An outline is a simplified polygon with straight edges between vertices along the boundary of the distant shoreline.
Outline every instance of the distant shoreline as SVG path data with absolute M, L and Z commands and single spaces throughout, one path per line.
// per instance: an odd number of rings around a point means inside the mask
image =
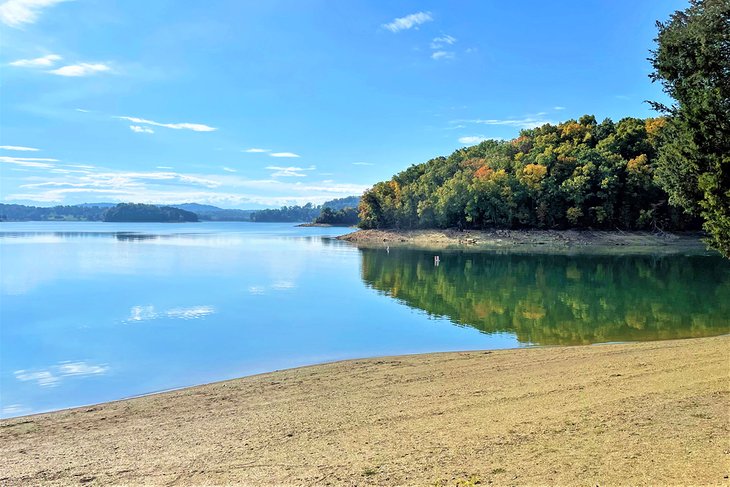
M 453 485 L 457 479 L 478 479 L 481 484 L 715 484 L 723 483 L 728 400 L 727 364 L 729 336 L 706 338 L 621 344 L 442 353 L 352 360 L 291 369 L 103 404 L 0 421 L 0 437 L 5 467 L 0 480 L 10 485 L 125 484 L 178 484 L 317 485 L 327 480 L 337 485 Z
M 667 232 L 587 230 L 514 230 L 510 229 L 470 230 L 461 231 L 454 229 L 407 230 L 383 229 L 381 230 L 360 230 L 337 237 L 337 239 L 368 247 L 395 246 L 412 246 L 436 249 L 473 249 L 477 250 L 506 249 L 541 250 L 546 252 L 561 251 L 604 250 L 621 253 L 628 253 L 653 251 L 676 252 L 688 251 L 699 252 L 706 251 L 706 247 L 702 240 L 703 234 L 698 232 L 675 233 Z
M 350 228 L 356 228 L 352 225 L 340 224 L 317 223 L 302 223 L 295 226 L 298 227 L 316 227 L 327 228 L 331 227 Z

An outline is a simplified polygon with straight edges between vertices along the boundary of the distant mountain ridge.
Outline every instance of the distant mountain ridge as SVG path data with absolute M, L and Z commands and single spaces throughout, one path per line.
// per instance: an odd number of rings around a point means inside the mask
M 325 207 L 337 212 L 348 208 L 351 210 L 358 207 L 359 199 L 358 195 L 326 201 L 321 207 L 311 204 L 302 206 L 286 207 L 274 210 L 258 210 L 226 209 L 211 205 L 190 202 L 178 204 L 164 205 L 145 205 L 150 207 L 167 208 L 173 208 L 195 214 L 200 221 L 253 221 L 310 222 L 317 219 Z M 14 204 L 6 204 L 0 203 L 0 221 L 104 221 L 108 212 L 122 204 L 129 205 L 128 203 L 92 202 L 73 205 L 62 205 L 51 207 L 42 207 Z

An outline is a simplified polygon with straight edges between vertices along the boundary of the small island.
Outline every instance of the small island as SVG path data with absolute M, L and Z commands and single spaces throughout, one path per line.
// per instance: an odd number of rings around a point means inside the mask
M 195 213 L 181 209 L 168 206 L 160 206 L 144 204 L 123 203 L 111 208 L 105 212 L 103 221 L 108 222 L 149 222 L 170 223 L 199 222 L 198 216 Z

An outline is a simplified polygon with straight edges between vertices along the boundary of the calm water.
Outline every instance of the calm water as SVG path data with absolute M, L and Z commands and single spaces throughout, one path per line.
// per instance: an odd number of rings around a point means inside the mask
M 5 417 L 92 403 L 300 365 L 346 358 L 421 352 L 705 336 L 730 333 L 730 264 L 714 255 L 610 257 L 441 252 L 441 265 L 433 267 L 433 251 L 386 249 L 361 250 L 330 238 L 344 229 L 298 228 L 284 224 L 221 223 L 183 224 L 0 223 L 0 404 Z

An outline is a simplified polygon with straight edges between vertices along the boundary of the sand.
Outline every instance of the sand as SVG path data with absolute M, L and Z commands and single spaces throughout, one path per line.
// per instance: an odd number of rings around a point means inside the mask
M 727 485 L 730 454 L 729 394 L 730 336 L 659 342 L 434 354 L 347 361 L 293 369 L 101 405 L 0 421 L 0 485 L 136 484 L 175 485 L 207 484 L 283 485 L 471 485 L 463 479 L 482 485 L 563 485 L 672 484 Z

